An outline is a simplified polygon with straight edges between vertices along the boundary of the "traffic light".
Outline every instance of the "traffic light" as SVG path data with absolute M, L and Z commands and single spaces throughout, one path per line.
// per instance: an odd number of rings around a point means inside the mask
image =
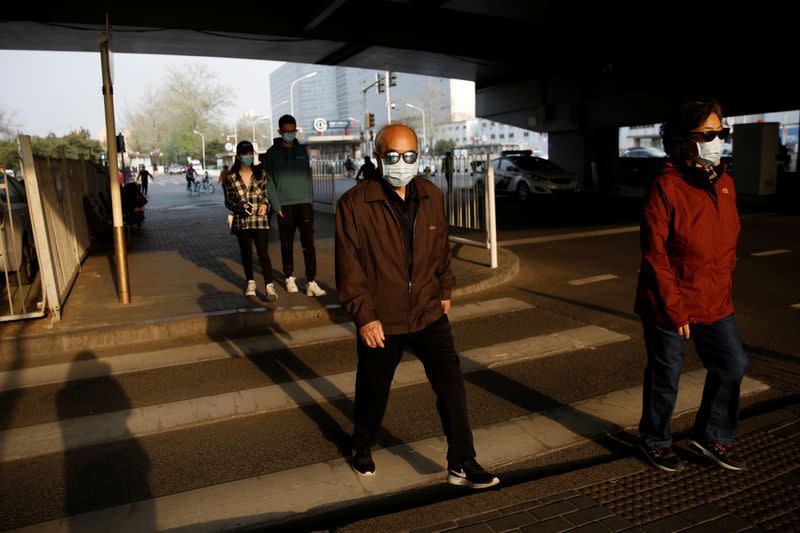
M 117 152 L 119 153 L 123 153 L 126 151 L 125 146 L 125 139 L 123 134 L 119 133 L 116 138 Z
M 367 113 L 366 116 L 366 127 L 367 129 L 371 128 L 375 126 L 375 117 L 373 113 Z
M 392 87 L 396 86 L 396 73 L 390 71 L 389 74 L 389 86 Z
M 380 75 L 376 73 L 376 89 L 378 94 L 384 93 L 386 88 L 385 83 L 385 77 Z

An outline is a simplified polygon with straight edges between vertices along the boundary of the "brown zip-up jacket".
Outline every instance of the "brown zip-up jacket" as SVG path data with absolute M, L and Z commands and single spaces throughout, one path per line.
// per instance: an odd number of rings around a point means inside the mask
M 375 320 L 380 320 L 385 334 L 402 334 L 420 331 L 443 316 L 441 301 L 450 299 L 455 280 L 450 267 L 451 259 L 447 222 L 445 218 L 443 195 L 437 186 L 425 179 L 417 177 L 414 181 L 420 201 L 414 225 L 413 262 L 410 280 L 406 258 L 405 243 L 399 223 L 379 180 L 367 180 L 360 183 L 343 195 L 337 204 L 335 257 L 338 297 L 343 306 L 353 317 L 357 328 Z

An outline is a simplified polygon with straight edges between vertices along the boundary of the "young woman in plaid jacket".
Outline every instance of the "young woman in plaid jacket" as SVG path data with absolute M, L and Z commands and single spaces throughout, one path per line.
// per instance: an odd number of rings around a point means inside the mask
M 225 206 L 234 213 L 230 232 L 237 236 L 240 248 L 242 263 L 247 281 L 245 292 L 246 296 L 256 296 L 256 285 L 253 272 L 253 256 L 252 249 L 254 244 L 261 265 L 267 299 L 271 303 L 278 299 L 273 280 L 271 262 L 268 253 L 269 212 L 271 208 L 282 216 L 281 206 L 273 185 L 262 166 L 253 164 L 255 155 L 253 146 L 249 141 L 243 140 L 237 146 L 235 160 L 228 174 L 224 184 Z

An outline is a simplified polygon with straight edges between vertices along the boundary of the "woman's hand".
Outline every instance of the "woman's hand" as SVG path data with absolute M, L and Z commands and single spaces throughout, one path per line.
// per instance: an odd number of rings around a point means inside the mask
M 688 323 L 687 324 L 679 327 L 678 330 L 678 335 L 682 337 L 687 340 L 690 338 L 690 327 Z
M 278 216 L 281 216 L 279 217 L 284 218 L 284 214 L 283 214 L 282 210 L 277 212 Z
M 257 216 L 265 216 L 267 212 L 267 206 L 264 204 L 263 204 L 259 206 L 257 212 Z

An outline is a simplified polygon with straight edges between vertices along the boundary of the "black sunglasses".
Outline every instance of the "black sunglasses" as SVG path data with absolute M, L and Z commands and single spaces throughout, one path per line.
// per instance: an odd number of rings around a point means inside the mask
M 396 151 L 389 151 L 383 155 L 383 159 L 384 163 L 391 165 L 397 164 L 399 162 L 401 157 L 405 163 L 409 164 L 413 164 L 417 161 L 418 153 L 413 151 L 408 151 L 402 154 Z
M 697 142 L 709 142 L 713 141 L 715 137 L 719 137 L 723 141 L 727 139 L 730 133 L 730 128 L 723 128 L 719 130 L 714 130 L 702 132 L 689 132 L 689 138 Z

